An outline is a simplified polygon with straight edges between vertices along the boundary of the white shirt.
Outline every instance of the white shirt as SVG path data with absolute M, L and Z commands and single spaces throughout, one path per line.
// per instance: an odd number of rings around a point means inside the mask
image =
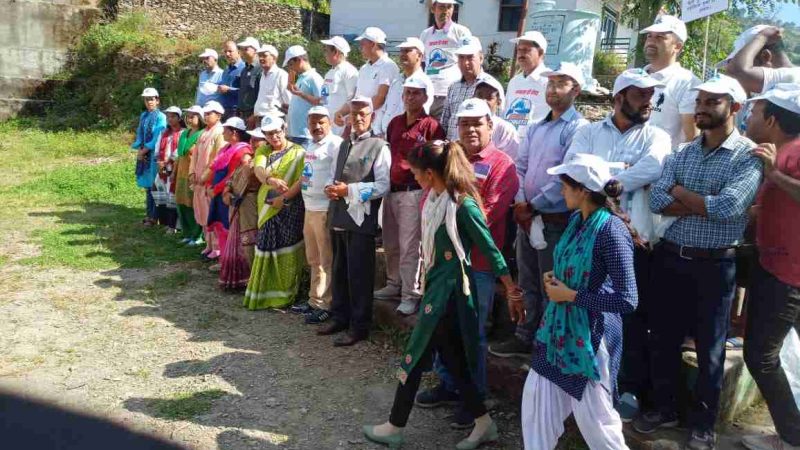
M 367 62 L 360 68 L 357 83 L 356 94 L 366 96 L 371 98 L 376 95 L 380 86 L 390 86 L 392 82 L 399 72 L 398 66 L 385 54 L 373 63 Z M 373 129 L 376 130 L 381 122 L 386 105 L 386 101 L 383 105 L 375 110 L 375 116 L 373 119 Z
M 391 84 L 386 97 L 385 106 L 385 110 L 381 122 L 375 132 L 385 136 L 390 121 L 398 115 L 405 113 L 405 109 L 402 97 L 404 89 L 403 85 L 407 77 L 400 71 Z M 426 113 L 429 113 L 432 104 L 434 99 L 434 88 L 431 81 L 420 68 L 411 75 L 421 79 L 426 83 L 426 89 L 427 99 L 423 107 Z
M 800 67 L 770 68 L 762 67 L 764 81 L 762 91 L 762 93 L 772 89 L 776 84 L 783 83 L 800 83 Z
M 505 112 L 502 117 L 515 126 L 521 136 L 525 136 L 529 124 L 544 119 L 550 111 L 550 107 L 546 104 L 546 90 L 548 79 L 540 74 L 551 69 L 541 64 L 527 76 L 520 72 L 510 80 L 507 89 L 505 107 Z
M 659 71 L 651 73 L 651 76 L 665 85 L 665 87 L 656 89 L 651 101 L 653 109 L 649 123 L 662 129 L 670 135 L 673 150 L 677 149 L 678 145 L 686 141 L 681 120 L 681 114 L 695 114 L 695 100 L 697 96 L 697 92 L 690 89 L 702 83 L 691 71 L 681 67 L 677 62 Z M 644 68 L 649 72 L 649 65 Z
M 321 92 L 321 104 L 327 107 L 332 115 L 342 108 L 355 94 L 359 72 L 349 61 L 344 61 L 332 68 L 325 74 L 323 86 Z M 344 127 L 339 127 L 332 123 L 332 133 L 338 135 L 342 133 Z
M 425 51 L 425 69 L 434 86 L 434 96 L 446 97 L 450 85 L 462 78 L 458 65 L 458 59 L 454 52 L 460 45 L 460 40 L 473 34 L 467 27 L 451 21 L 441 29 L 437 29 L 433 26 L 421 31 L 420 40 L 424 43 Z
M 492 142 L 497 148 L 505 153 L 514 160 L 516 160 L 520 143 L 520 136 L 514 125 L 503 119 L 497 116 L 492 117 L 493 125 L 493 129 Z
M 289 104 L 292 96 L 288 89 L 288 73 L 274 64 L 268 72 L 261 74 L 258 94 L 254 108 L 254 114 L 258 116 L 263 116 L 271 112 L 275 112 L 284 104 Z
M 301 190 L 306 210 L 313 211 L 327 211 L 330 202 L 324 192 L 325 186 L 333 183 L 332 172 L 332 167 L 337 158 L 343 138 L 331 133 L 318 142 L 311 142 L 306 149 L 304 166 L 301 178 Z

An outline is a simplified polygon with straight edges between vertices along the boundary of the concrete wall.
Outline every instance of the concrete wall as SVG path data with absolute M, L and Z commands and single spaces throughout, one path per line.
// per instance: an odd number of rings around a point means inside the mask
M 37 90 L 47 82 L 48 78 L 59 71 L 68 58 L 68 50 L 70 46 L 83 30 L 100 17 L 100 11 L 97 7 L 98 0 L 0 0 L 2 11 L 0 18 L 0 97 L 0 120 L 5 119 L 24 109 L 40 109 L 44 102 L 40 99 L 34 99 Z

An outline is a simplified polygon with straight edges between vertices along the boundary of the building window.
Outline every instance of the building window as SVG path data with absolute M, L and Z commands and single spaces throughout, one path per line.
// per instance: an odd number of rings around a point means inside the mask
M 605 5 L 602 12 L 601 39 L 605 41 L 611 41 L 615 39 L 618 25 L 619 17 L 617 12 Z
M 498 31 L 518 31 L 519 25 L 522 18 L 523 0 L 500 0 L 500 9 Z

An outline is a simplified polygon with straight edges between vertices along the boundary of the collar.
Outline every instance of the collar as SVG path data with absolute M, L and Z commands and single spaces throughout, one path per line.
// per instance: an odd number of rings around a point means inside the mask
M 314 73 L 316 73 L 316 69 L 312 67 L 312 68 L 307 69 L 306 71 L 302 73 L 297 75 L 298 80 L 299 78 L 308 76 Z
M 481 72 L 477 75 L 475 80 L 472 82 L 476 84 L 479 82 L 483 80 L 487 77 L 488 73 L 481 69 Z M 462 74 L 461 81 L 462 82 L 466 83 L 467 82 L 463 76 Z
M 333 134 L 334 133 L 330 132 L 328 134 L 319 141 L 316 142 L 312 141 L 312 144 L 318 146 L 322 146 L 328 144 Z
M 264 72 L 262 66 L 262 73 L 264 73 L 266 75 L 271 74 L 276 72 L 278 68 L 277 65 L 278 64 L 273 64 L 268 71 Z
M 471 162 L 476 162 L 487 158 L 494 152 L 499 151 L 490 140 L 489 144 L 477 153 L 467 158 Z
M 604 126 L 608 126 L 614 130 L 618 133 L 623 135 L 629 132 L 631 132 L 644 127 L 648 122 L 641 124 L 637 124 L 630 128 L 626 131 L 624 133 L 620 130 L 618 128 L 615 124 L 612 119 L 613 115 L 613 111 L 605 117 L 602 122 Z
M 351 141 L 354 143 L 360 142 L 367 139 L 367 138 L 372 137 L 372 132 L 371 130 L 357 136 L 353 133 L 351 133 Z
M 709 153 L 709 155 L 716 152 L 717 150 L 722 149 L 732 150 L 736 148 L 738 142 L 742 137 L 737 128 L 734 127 L 733 131 L 729 134 L 727 138 L 715 149 Z M 702 152 L 704 140 L 704 135 L 701 133 L 696 139 L 695 143 Z
M 209 73 L 213 73 L 223 71 L 219 66 L 215 66 L 215 67 L 209 70 L 209 69 L 204 70 Z
M 650 64 L 644 67 L 644 70 L 648 72 L 651 76 L 659 81 L 662 81 L 669 78 L 682 68 L 681 64 L 678 62 L 674 62 L 676 63 L 671 64 L 663 69 L 662 70 L 650 73 Z
M 452 19 L 448 20 L 444 26 L 440 28 L 437 28 L 436 25 L 435 20 L 432 27 L 434 31 L 440 31 L 440 30 L 448 34 L 453 23 Z
M 560 116 L 557 120 L 560 121 L 570 122 L 574 120 L 578 117 L 579 113 L 578 112 L 573 105 Z M 552 122 L 552 111 L 547 114 L 542 123 Z
M 528 76 L 525 76 L 523 72 L 520 72 L 521 75 L 523 75 L 523 78 L 529 78 L 536 79 L 541 78 L 541 74 L 545 72 L 550 70 L 544 63 L 540 63 Z
M 383 63 L 388 59 L 389 59 L 388 55 L 385 53 L 383 53 L 374 63 L 367 61 L 367 65 L 368 64 L 371 66 L 375 66 Z

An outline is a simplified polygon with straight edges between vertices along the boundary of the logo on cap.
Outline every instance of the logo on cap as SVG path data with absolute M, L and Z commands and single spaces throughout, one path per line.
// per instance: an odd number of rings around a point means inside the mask
M 264 121 L 266 125 L 267 124 L 268 125 L 272 123 L 272 118 L 268 117 L 266 117 Z
M 476 106 L 472 103 L 468 103 L 470 104 L 465 105 L 465 110 L 470 110 L 474 109 L 474 106 Z

